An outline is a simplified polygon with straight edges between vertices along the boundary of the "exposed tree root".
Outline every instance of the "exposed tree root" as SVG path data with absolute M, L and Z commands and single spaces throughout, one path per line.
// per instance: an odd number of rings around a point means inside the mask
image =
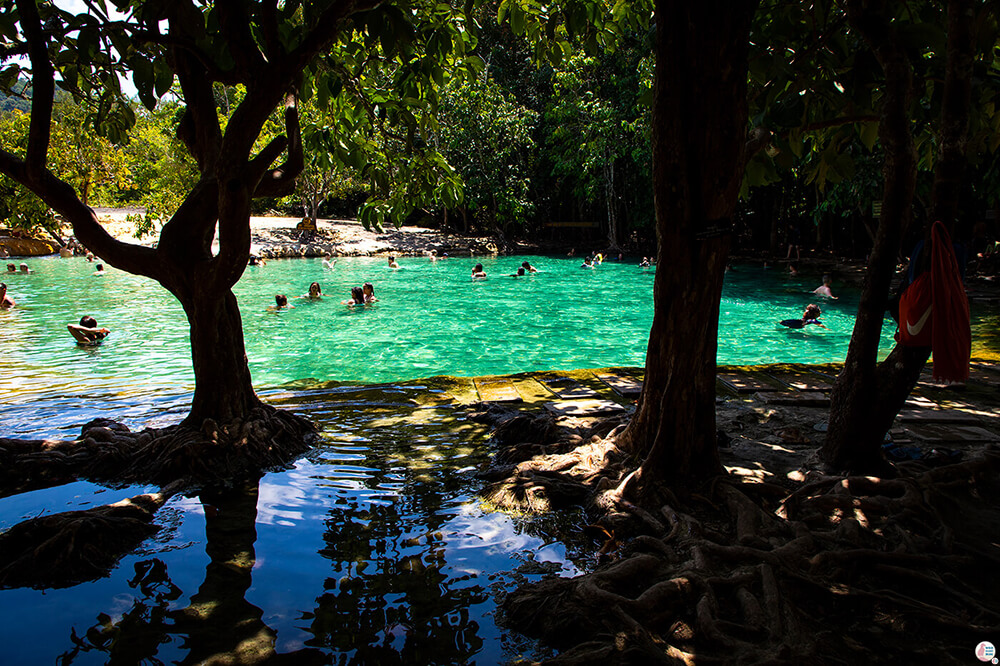
M 73 441 L 0 439 L 0 478 L 7 495 L 13 488 L 20 492 L 26 487 L 40 487 L 48 479 L 54 485 L 76 477 L 121 484 L 136 483 L 166 484 L 181 478 L 188 479 L 193 486 L 219 486 L 258 476 L 261 471 L 284 466 L 311 446 L 316 431 L 311 423 L 288 412 L 264 405 L 253 411 L 248 419 L 240 423 L 221 425 L 208 419 L 199 431 L 181 425 L 132 433 L 125 425 L 106 419 L 98 419 L 84 425 L 80 439 Z
M 144 540 L 159 530 L 152 522 L 156 512 L 168 499 L 182 489 L 184 482 L 179 480 L 157 493 L 138 495 L 116 503 L 86 510 L 65 512 L 26 520 L 0 534 L 0 587 L 28 587 L 41 588 L 64 587 L 104 576 L 122 556 L 133 550 Z
M 96 578 L 106 573 L 119 559 L 160 528 L 150 523 L 157 509 L 173 494 L 205 487 L 224 488 L 261 475 L 262 471 L 284 467 L 312 445 L 316 436 L 312 423 L 285 411 L 262 405 L 244 422 L 222 425 L 207 420 L 199 431 L 181 426 L 132 432 L 124 425 L 102 418 L 84 425 L 80 439 L 71 441 L 0 439 L 0 496 L 58 484 L 81 478 L 115 485 L 150 484 L 166 486 L 162 492 L 84 511 L 73 511 L 25 521 L 0 534 L 0 586 L 60 587 Z
M 603 543 L 602 553 L 613 560 L 592 573 L 569 579 L 547 579 L 512 592 L 503 604 L 504 622 L 518 631 L 540 638 L 563 651 L 551 664 L 633 663 L 637 664 L 744 663 L 796 664 L 819 660 L 823 663 L 949 663 L 968 652 L 983 636 L 1000 634 L 1000 614 L 994 602 L 1000 592 L 1000 552 L 995 535 L 1000 533 L 1000 450 L 988 449 L 977 459 L 931 470 L 905 469 L 893 479 L 870 477 L 825 477 L 811 480 L 798 488 L 720 480 L 683 502 L 667 493 L 668 503 L 654 508 L 629 501 L 632 477 L 611 437 L 520 459 L 485 492 L 495 503 L 521 510 L 545 510 L 566 502 L 585 503 L 596 523 L 587 530 Z

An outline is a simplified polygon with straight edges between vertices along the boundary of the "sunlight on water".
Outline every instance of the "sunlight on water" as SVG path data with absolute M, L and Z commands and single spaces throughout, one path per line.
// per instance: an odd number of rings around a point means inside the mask
M 267 266 L 249 267 L 235 289 L 242 312 L 248 358 L 255 384 L 262 389 L 292 382 L 388 382 L 440 375 L 476 376 L 541 370 L 643 365 L 651 320 L 653 272 L 628 263 L 606 262 L 595 270 L 579 269 L 579 259 L 560 257 L 504 257 L 481 259 L 490 278 L 474 282 L 469 278 L 475 259 L 455 258 L 434 262 L 421 258 L 401 258 L 401 270 L 389 270 L 383 258 L 341 258 L 330 271 L 317 259 L 272 261 Z M 178 302 L 154 282 L 110 269 L 105 277 L 93 276 L 94 265 L 82 259 L 33 259 L 34 275 L 9 275 L 10 292 L 19 306 L 0 313 L 3 405 L 0 415 L 24 435 L 46 435 L 75 428 L 98 415 L 129 418 L 127 404 L 138 401 L 153 413 L 175 416 L 193 389 L 187 321 Z M 857 291 L 834 284 L 840 300 L 821 303 L 829 330 L 792 330 L 777 325 L 780 320 L 800 315 L 804 305 L 817 299 L 810 292 L 819 282 L 819 276 L 790 278 L 779 271 L 747 266 L 728 272 L 720 311 L 719 364 L 843 361 L 857 306 Z M 88 313 L 114 331 L 100 347 L 79 348 L 69 336 L 65 325 Z M 361 308 L 344 307 L 351 286 L 374 282 L 379 303 Z M 278 313 L 267 310 L 277 292 L 289 295 L 295 308 Z M 998 345 L 995 334 L 981 336 L 978 313 L 974 325 L 977 350 Z M 327 296 L 320 301 L 299 300 L 313 280 L 320 282 Z M 541 269 L 537 275 L 519 278 L 507 277 L 526 259 Z M 883 331 L 883 350 L 891 348 L 894 326 L 889 319 Z
M 455 428 L 434 425 L 465 417 L 449 409 L 428 420 L 415 407 L 394 407 L 395 425 L 379 425 L 390 412 L 375 409 L 335 411 L 313 400 L 283 405 L 311 417 L 325 432 L 324 442 L 286 471 L 269 474 L 247 493 L 173 499 L 157 516 L 164 530 L 119 564 L 109 578 L 56 591 L 0 590 L 0 638 L 5 646 L 4 664 L 64 663 L 83 664 L 199 661 L 234 646 L 225 637 L 238 637 L 261 654 L 292 653 L 303 659 L 314 650 L 322 662 L 482 664 L 502 663 L 520 654 L 538 654 L 537 648 L 498 627 L 493 617 L 502 592 L 544 574 L 575 575 L 590 564 L 581 549 L 579 525 L 572 515 L 557 522 L 529 520 L 483 511 L 473 494 L 480 484 L 473 475 L 489 454 L 485 446 L 468 446 L 485 438 L 485 428 L 475 423 L 458 436 Z M 81 482 L 0 500 L 1 529 L 26 517 L 114 501 L 149 489 L 139 488 L 110 490 Z
M 301 413 L 322 428 L 323 442 L 285 471 L 273 472 L 242 493 L 173 498 L 156 516 L 162 531 L 120 562 L 108 577 L 62 590 L 0 590 L 3 664 L 198 663 L 238 648 L 265 658 L 279 652 L 294 662 L 492 664 L 544 655 L 537 646 L 498 627 L 494 616 L 504 591 L 547 574 L 571 576 L 594 565 L 579 514 L 530 519 L 489 512 L 475 498 L 481 483 L 474 475 L 489 456 L 486 427 L 467 420 L 462 409 L 418 407 L 416 397 L 440 392 L 433 381 L 403 386 L 392 382 L 444 374 L 463 376 L 643 364 L 652 313 L 652 272 L 608 262 L 595 271 L 581 270 L 577 259 L 528 257 L 543 272 L 528 278 L 509 278 L 524 257 L 482 260 L 491 278 L 480 283 L 469 280 L 473 259 L 401 259 L 402 270 L 390 271 L 380 259 L 340 259 L 330 272 L 317 260 L 278 261 L 249 269 L 237 286 L 253 379 L 263 399 Z M 3 436 L 74 437 L 82 424 L 98 416 L 113 417 L 134 428 L 171 425 L 184 417 L 193 389 L 187 324 L 178 302 L 152 282 L 115 271 L 99 279 L 85 260 L 33 259 L 34 274 L 7 278 L 17 308 L 0 312 L 0 383 Z M 844 359 L 858 293 L 839 288 L 840 301 L 822 304 L 828 331 L 785 329 L 777 321 L 800 315 L 819 276 L 792 279 L 776 272 L 743 266 L 728 274 L 720 311 L 720 363 L 825 362 Z M 105 504 L 153 489 L 142 487 L 109 489 L 81 481 L 0 499 L 0 530 L 29 517 Z M 114 331 L 100 347 L 75 346 L 65 326 L 89 313 Z M 267 312 L 275 293 L 304 294 L 315 279 L 329 295 L 320 302 L 293 299 L 294 310 Z M 379 304 L 351 309 L 339 303 L 364 281 L 375 283 Z M 979 348 L 996 348 L 997 338 L 975 333 Z M 890 348 L 893 325 L 883 330 L 883 349 Z

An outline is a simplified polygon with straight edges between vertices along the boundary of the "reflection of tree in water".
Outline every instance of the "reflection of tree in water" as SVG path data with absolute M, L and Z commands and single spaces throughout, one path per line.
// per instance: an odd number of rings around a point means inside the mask
M 468 616 L 469 606 L 487 601 L 487 592 L 480 586 L 462 587 L 468 577 L 450 578 L 441 570 L 445 567 L 445 544 L 434 525 L 407 524 L 407 519 L 399 514 L 394 506 L 374 505 L 368 511 L 349 506 L 332 511 L 325 540 L 329 546 L 320 553 L 334 561 L 334 571 L 339 575 L 326 580 L 327 591 L 318 599 L 309 630 L 315 635 L 308 645 L 355 653 L 348 663 L 466 663 L 482 646 L 478 624 Z M 401 541 L 401 536 L 408 533 L 421 535 Z
M 186 651 L 181 663 L 342 663 L 346 664 L 469 663 L 484 645 L 478 620 L 494 591 L 486 580 L 454 571 L 446 559 L 448 524 L 457 514 L 463 498 L 475 490 L 469 473 L 485 460 L 489 450 L 468 441 L 470 434 L 443 436 L 441 424 L 404 425 L 368 410 L 363 423 L 351 423 L 350 431 L 366 433 L 364 461 L 354 459 L 359 449 L 353 439 L 344 450 L 347 476 L 332 470 L 325 485 L 335 494 L 325 521 L 324 544 L 314 565 L 329 571 L 324 590 L 316 590 L 315 609 L 301 614 L 300 630 L 311 633 L 306 649 L 282 655 L 275 652 L 276 632 L 262 621 L 263 611 L 246 600 L 255 560 L 258 485 L 254 484 L 240 492 L 202 495 L 206 519 L 206 551 L 210 558 L 203 583 L 184 609 L 170 610 L 184 594 L 170 580 L 166 566 L 157 558 L 136 563 L 136 577 L 129 582 L 139 598 L 116 622 L 103 613 L 83 636 L 72 635 L 75 647 L 60 657 L 61 663 L 72 664 L 83 651 L 103 652 L 110 664 L 158 664 L 163 644 L 172 643 L 171 652 Z M 315 451 L 315 465 L 337 458 L 338 448 L 335 444 Z M 545 531 L 550 542 L 557 525 L 530 524 L 528 531 Z
M 168 611 L 169 604 L 181 596 L 181 590 L 170 581 L 164 563 L 156 558 L 136 563 L 136 576 L 128 583 L 143 595 L 116 623 L 104 613 L 82 637 L 73 632 L 74 649 L 60 656 L 59 663 L 70 665 L 81 651 L 105 651 L 108 664 L 161 664 L 156 655 L 160 644 L 171 641 L 174 635 L 183 636 L 188 653 L 181 664 L 237 663 L 250 664 L 287 662 L 296 664 L 327 663 L 321 652 L 309 649 L 280 655 L 275 652 L 275 632 L 261 621 L 262 610 L 245 600 L 245 594 L 252 582 L 252 569 L 255 562 L 256 521 L 258 487 L 255 483 L 243 489 L 222 493 L 203 493 L 201 497 L 206 515 L 206 552 L 210 558 L 203 583 L 186 608 Z
M 445 540 L 440 531 L 454 512 L 444 505 L 468 486 L 468 477 L 456 471 L 472 461 L 443 450 L 454 442 L 415 447 L 419 437 L 400 437 L 397 430 L 392 436 L 376 437 L 369 447 L 365 462 L 370 472 L 364 482 L 370 502 L 360 506 L 352 500 L 329 509 L 321 555 L 332 560 L 334 575 L 326 580 L 327 591 L 318 598 L 316 610 L 307 615 L 314 638 L 306 644 L 350 654 L 342 663 L 360 664 L 439 663 L 467 663 L 482 647 L 478 623 L 469 616 L 469 607 L 488 601 L 488 590 L 469 581 L 470 576 L 448 577 Z M 377 427 L 368 432 L 376 436 Z

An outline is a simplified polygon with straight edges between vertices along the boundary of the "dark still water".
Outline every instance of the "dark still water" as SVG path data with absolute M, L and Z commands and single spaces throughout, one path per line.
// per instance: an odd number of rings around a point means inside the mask
M 322 425 L 324 442 L 286 471 L 268 474 L 259 483 L 236 492 L 173 499 L 157 514 L 161 532 L 123 560 L 108 578 L 61 590 L 0 590 L 2 664 L 188 664 L 219 659 L 225 663 L 263 663 L 280 656 L 292 663 L 383 664 L 494 664 L 537 655 L 533 645 L 498 628 L 493 615 L 504 591 L 546 573 L 573 575 L 579 571 L 566 547 L 580 526 L 518 519 L 482 508 L 474 494 L 481 484 L 472 474 L 488 455 L 485 427 L 466 420 L 462 411 L 446 406 L 418 407 L 412 402 L 428 389 L 402 386 L 389 389 L 347 388 L 264 395 L 267 401 L 295 409 Z M 31 516 L 108 503 L 144 491 L 143 487 L 111 490 L 82 482 L 0 500 L 0 529 Z

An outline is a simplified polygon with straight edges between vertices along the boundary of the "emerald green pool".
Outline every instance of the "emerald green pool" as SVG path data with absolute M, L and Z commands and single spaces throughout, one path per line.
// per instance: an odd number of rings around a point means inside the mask
M 517 257 L 482 260 L 489 279 L 471 281 L 472 259 L 400 259 L 400 270 L 389 270 L 384 259 L 340 259 L 331 271 L 318 260 L 275 261 L 248 270 L 236 288 L 242 309 L 248 356 L 256 386 L 265 400 L 302 413 L 321 426 L 323 442 L 287 471 L 267 474 L 257 486 L 232 495 L 173 499 L 157 516 L 161 531 L 103 579 L 60 590 L 0 590 L 0 640 L 4 664 L 199 663 L 215 655 L 256 654 L 252 662 L 283 654 L 297 663 L 380 664 L 493 664 L 545 655 L 541 648 L 498 627 L 494 615 L 505 590 L 545 574 L 572 575 L 591 566 L 576 517 L 531 520 L 490 512 L 478 504 L 476 469 L 487 460 L 486 430 L 453 408 L 417 406 L 424 386 L 403 381 L 442 374 L 470 376 L 528 371 L 643 364 L 652 313 L 653 271 L 609 261 L 595 270 L 580 269 L 577 258 Z M 99 278 L 82 258 L 29 260 L 35 274 L 4 276 L 18 307 L 0 313 L 0 419 L 5 437 L 74 437 L 83 423 L 99 416 L 114 417 L 134 428 L 175 423 L 183 416 L 193 387 L 186 322 L 180 306 L 156 284 L 113 270 Z M 800 314 L 820 276 L 789 278 L 776 271 L 741 266 L 727 275 L 720 324 L 719 363 L 824 362 L 844 359 L 858 294 L 835 285 L 840 300 L 821 304 L 828 330 L 793 331 L 776 323 Z M 31 516 L 108 503 L 145 491 L 141 488 L 110 489 L 79 482 L 0 499 L 0 530 Z M 78 348 L 65 329 L 86 313 L 114 331 L 100 347 Z M 301 296 L 315 279 L 328 295 L 318 302 L 292 298 L 294 309 L 268 312 L 275 293 Z M 379 303 L 353 309 L 341 304 L 352 286 L 374 282 Z M 532 277 L 506 278 L 525 259 L 541 270 Z M 882 340 L 887 351 L 894 328 L 887 322 Z
M 255 385 L 261 388 L 332 381 L 378 383 L 441 375 L 473 376 L 531 371 L 643 364 L 651 321 L 653 272 L 629 263 L 606 262 L 595 270 L 579 269 L 580 260 L 562 257 L 505 257 L 481 259 L 489 278 L 473 282 L 470 277 L 475 260 L 455 258 L 434 262 L 420 258 L 400 258 L 400 270 L 389 270 L 384 259 L 342 257 L 330 271 L 317 259 L 273 261 L 265 266 L 249 267 L 235 289 L 242 309 L 248 357 Z M 0 312 L 4 372 L 0 373 L 0 390 L 5 396 L 0 412 L 9 432 L 44 436 L 72 433 L 98 411 L 144 424 L 162 414 L 171 419 L 193 389 L 187 322 L 178 303 L 156 283 L 111 269 L 102 277 L 93 276 L 94 266 L 81 258 L 32 260 L 34 274 L 5 276 L 17 308 Z M 805 304 L 818 300 L 810 291 L 819 284 L 819 275 L 791 279 L 777 270 L 743 266 L 727 274 L 719 333 L 719 364 L 843 361 L 854 320 L 858 294 L 835 283 L 840 300 L 821 302 L 827 329 L 792 330 L 778 325 L 779 320 L 799 316 Z M 88 313 L 113 332 L 99 348 L 80 348 L 72 342 L 65 325 Z M 351 286 L 373 282 L 380 302 L 361 308 L 344 307 Z M 277 292 L 287 294 L 295 308 L 275 313 L 267 310 Z M 326 296 L 318 302 L 299 299 L 312 281 L 319 281 Z M 525 259 L 540 269 L 532 277 L 508 278 Z M 892 321 L 887 319 L 882 347 L 891 349 Z

